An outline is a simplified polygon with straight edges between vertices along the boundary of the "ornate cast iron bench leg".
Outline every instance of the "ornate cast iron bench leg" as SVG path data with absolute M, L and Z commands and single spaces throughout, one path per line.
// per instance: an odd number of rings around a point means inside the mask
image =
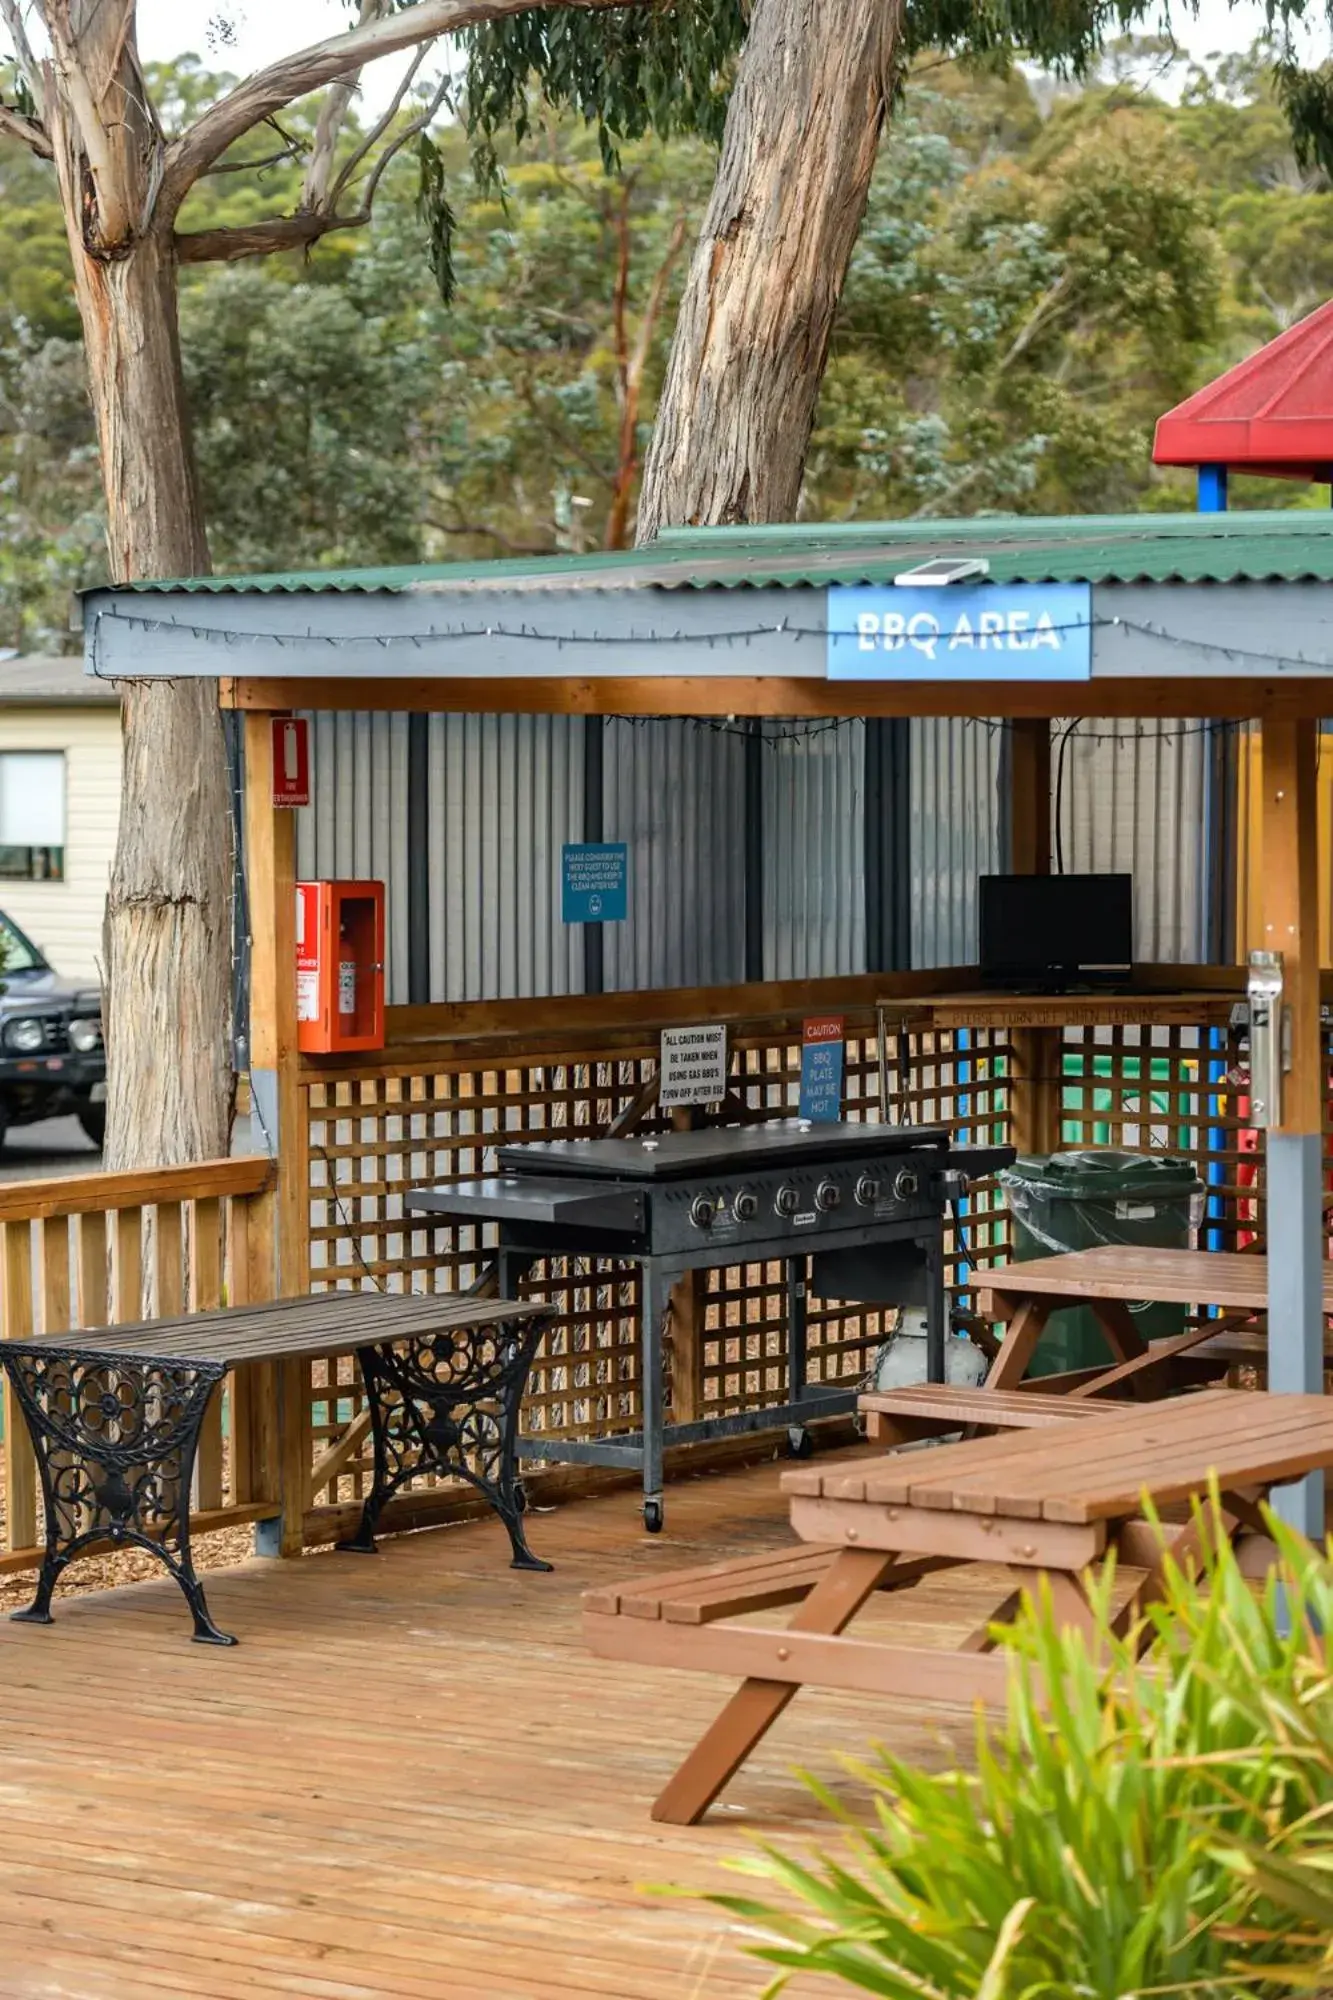
M 95 1546 L 139 1547 L 156 1558 L 179 1584 L 191 1612 L 196 1642 L 230 1646 L 237 1642 L 214 1626 L 192 1558 L 189 1521 L 192 1476 L 201 1427 L 209 1399 L 227 1371 L 222 1364 L 61 1348 L 47 1343 L 5 1343 L 0 1359 L 11 1378 L 32 1439 L 47 1526 L 45 1552 L 32 1605 L 12 1616 L 19 1622 L 51 1624 L 51 1599 L 59 1577 L 72 1562 Z
M 412 1478 L 428 1473 L 464 1479 L 487 1499 L 510 1535 L 513 1568 L 548 1572 L 553 1566 L 535 1557 L 527 1542 L 522 1518 L 526 1505 L 517 1468 L 516 1442 L 521 1401 L 542 1328 L 525 1321 L 455 1331 L 401 1343 L 360 1349 L 358 1355 L 370 1412 L 374 1455 L 373 1481 L 356 1535 L 338 1546 L 346 1551 L 374 1553 L 377 1522 L 387 1501 Z

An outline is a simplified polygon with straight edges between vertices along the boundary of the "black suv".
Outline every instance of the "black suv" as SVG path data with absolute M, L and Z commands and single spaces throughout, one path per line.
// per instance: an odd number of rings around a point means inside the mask
M 0 1147 L 10 1126 L 73 1114 L 96 1145 L 104 1143 L 106 1075 L 100 990 L 60 977 L 12 921 L 0 912 Z

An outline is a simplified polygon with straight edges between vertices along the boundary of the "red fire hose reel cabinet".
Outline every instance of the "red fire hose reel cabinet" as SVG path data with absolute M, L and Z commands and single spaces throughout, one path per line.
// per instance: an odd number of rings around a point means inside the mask
M 385 966 L 385 887 L 378 881 L 325 881 L 297 883 L 296 940 L 298 1047 L 304 1053 L 376 1050 L 384 1046 Z

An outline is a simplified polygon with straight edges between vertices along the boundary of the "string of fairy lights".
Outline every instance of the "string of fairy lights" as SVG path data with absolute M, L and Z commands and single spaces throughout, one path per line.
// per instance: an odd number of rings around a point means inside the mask
M 807 640 L 828 644 L 829 630 L 790 621 L 699 631 L 617 633 L 550 631 L 523 622 L 516 626 L 496 620 L 472 625 L 435 626 L 417 632 L 378 634 L 247 631 L 107 608 L 96 613 L 92 666 L 96 675 L 132 685 L 139 676 L 108 672 L 100 663 L 97 636 L 103 624 L 124 626 L 145 636 L 180 636 L 230 654 L 264 647 L 282 651 L 379 652 L 396 657 L 434 648 L 496 644 L 562 651 L 585 648 L 680 648 L 753 652 L 755 647 Z M 1238 674 L 1260 670 L 1280 676 L 1330 672 L 1333 662 L 1230 644 L 1173 631 L 1154 622 L 1116 614 L 1045 627 L 1054 639 L 1065 633 L 1114 630 L 1226 663 Z M 864 727 L 862 716 L 777 719 L 673 714 L 669 720 L 701 733 L 740 737 L 776 750 L 792 742 L 804 743 Z M 1067 725 L 1060 739 L 1061 754 L 1076 733 L 1081 742 L 1123 748 L 1145 740 L 1158 744 L 1246 726 L 1238 721 L 1193 719 L 1177 722 L 1129 718 L 1109 729 L 1079 718 Z M 954 719 L 964 728 L 998 736 L 1016 727 L 1012 719 L 970 715 Z M 666 718 L 644 714 L 626 715 L 609 711 L 605 719 L 635 728 L 653 728 Z M 895 641 L 893 651 L 916 651 L 932 662 L 937 639 Z M 915 668 L 905 679 L 917 684 L 932 677 Z M 854 687 L 854 676 L 828 684 Z M 871 685 L 896 676 L 866 676 Z M 1012 678 L 1023 679 L 1020 661 Z

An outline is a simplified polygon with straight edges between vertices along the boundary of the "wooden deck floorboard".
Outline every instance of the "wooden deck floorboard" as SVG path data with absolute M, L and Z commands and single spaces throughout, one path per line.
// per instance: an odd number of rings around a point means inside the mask
M 591 1660 L 579 1640 L 579 1595 L 588 1585 L 788 1543 L 775 1465 L 674 1485 L 665 1536 L 644 1537 L 630 1495 L 586 1502 L 531 1521 L 533 1543 L 558 1565 L 551 1577 L 509 1571 L 502 1530 L 486 1522 L 397 1539 L 375 1559 L 321 1553 L 290 1564 L 252 1563 L 207 1577 L 213 1615 L 243 1642 L 230 1652 L 192 1646 L 180 1593 L 165 1580 L 65 1599 L 50 1630 L 0 1623 L 0 1993 L 32 2000 L 119 2000 L 299 1995 L 311 2000 L 579 2000 L 739 2000 L 765 1983 L 719 1912 L 701 1902 L 654 1897 L 649 1883 L 711 1889 L 728 1880 L 720 1863 L 756 1832 L 792 1845 L 830 1834 L 826 1818 L 792 1773 L 810 1768 L 853 1805 L 860 1795 L 837 1761 L 876 1740 L 935 1764 L 969 1744 L 972 1719 L 956 1710 L 895 1707 L 830 1692 L 804 1692 L 701 1829 L 655 1827 L 649 1803 L 724 1698 L 725 1682 Z M 872 1614 L 909 1643 L 951 1644 L 981 1621 L 999 1593 L 996 1581 L 971 1570 L 934 1578 Z

